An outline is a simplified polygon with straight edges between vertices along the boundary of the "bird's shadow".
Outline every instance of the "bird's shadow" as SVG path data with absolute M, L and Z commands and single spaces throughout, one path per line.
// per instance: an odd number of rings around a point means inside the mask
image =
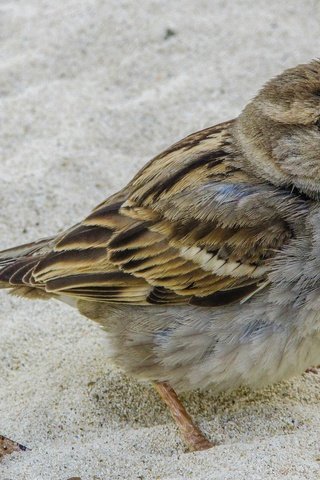
M 225 443 L 226 437 L 231 441 L 237 441 L 237 437 L 245 436 L 249 442 L 255 434 L 255 429 L 259 432 L 259 436 L 289 433 L 308 424 L 309 420 L 302 410 L 294 407 L 304 404 L 314 404 L 320 392 L 320 384 L 318 375 L 310 373 L 296 379 L 254 392 L 247 389 L 239 389 L 230 394 L 216 394 L 213 389 L 202 391 L 197 390 L 189 393 L 181 394 L 180 398 L 195 421 L 205 425 L 208 434 L 214 436 L 218 435 Z M 113 372 L 107 377 L 101 377 L 92 386 L 90 390 L 90 396 L 101 416 L 113 421 L 120 426 L 129 426 L 133 428 L 141 428 L 152 427 L 167 424 L 171 421 L 168 410 L 150 384 L 140 383 L 117 372 Z M 311 388 L 317 391 L 318 395 L 304 396 L 303 391 Z

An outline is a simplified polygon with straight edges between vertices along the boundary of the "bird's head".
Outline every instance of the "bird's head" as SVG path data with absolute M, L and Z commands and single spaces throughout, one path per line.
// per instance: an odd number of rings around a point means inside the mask
M 243 157 L 244 161 L 252 172 L 275 184 L 280 185 L 294 186 L 311 197 L 320 198 L 320 61 L 312 61 L 311 63 L 298 66 L 287 70 L 267 83 L 258 94 L 246 107 L 235 123 L 235 136 Z

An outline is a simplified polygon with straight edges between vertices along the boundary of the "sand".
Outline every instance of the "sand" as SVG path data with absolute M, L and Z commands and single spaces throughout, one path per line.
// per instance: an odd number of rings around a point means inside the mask
M 76 222 L 107 196 L 123 186 L 145 161 L 184 135 L 235 116 L 266 79 L 288 67 L 319 56 L 320 4 L 316 1 L 201 1 L 50 0 L 3 0 L 0 4 L 0 166 L 0 244 L 3 248 L 52 234 Z M 79 476 L 81 480 L 150 479 L 205 479 L 233 480 L 282 479 L 299 480 L 320 478 L 319 434 L 320 430 L 320 375 L 310 373 L 259 393 L 241 392 L 216 398 L 213 391 L 184 395 L 188 408 L 209 436 L 220 443 L 215 449 L 201 453 L 186 454 L 168 413 L 150 386 L 140 384 L 111 369 L 106 360 L 107 345 L 102 331 L 70 308 L 57 302 L 27 302 L 0 292 L 0 432 L 32 449 L 6 456 L 0 464 L 0 480 L 63 480 Z

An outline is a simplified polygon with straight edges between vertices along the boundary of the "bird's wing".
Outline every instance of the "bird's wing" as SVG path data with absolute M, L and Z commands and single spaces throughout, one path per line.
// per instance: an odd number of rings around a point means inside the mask
M 291 226 L 299 208 L 298 200 L 293 195 L 250 177 L 236 165 L 230 130 L 232 121 L 191 135 L 173 146 L 147 164 L 124 190 L 101 204 L 81 223 L 56 239 L 52 250 L 41 257 L 34 256 L 30 264 L 20 259 L 21 267 L 13 274 L 12 265 L 7 268 L 6 280 L 13 285 L 24 283 L 27 287 L 39 288 L 53 295 L 64 294 L 95 301 L 140 304 L 180 304 L 189 303 L 204 306 L 218 306 L 245 299 L 267 282 L 270 259 L 294 234 Z

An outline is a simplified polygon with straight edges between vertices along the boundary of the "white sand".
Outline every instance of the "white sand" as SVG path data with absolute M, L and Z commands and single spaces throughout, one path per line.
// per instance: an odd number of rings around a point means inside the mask
M 0 141 L 1 157 L 0 186 L 0 244 L 3 248 L 53 233 L 74 223 L 105 197 L 125 184 L 144 162 L 170 144 L 188 133 L 235 116 L 266 79 L 287 67 L 319 56 L 320 4 L 316 1 L 244 1 L 82 0 L 2 0 L 0 4 Z M 185 396 L 186 403 L 209 436 L 221 442 L 220 446 L 204 453 L 186 454 L 168 413 L 151 389 L 110 370 L 105 360 L 106 346 L 103 332 L 67 306 L 56 303 L 34 303 L 12 298 L 1 291 L 0 326 L 0 433 L 27 445 L 31 451 L 6 457 L 0 465 L 0 480 L 64 480 L 75 475 L 85 480 L 140 479 L 290 479 L 319 479 L 320 375 L 309 374 L 258 394 L 240 393 L 216 400 L 212 392 Z M 165 39 L 167 28 L 174 30 L 175 35 Z

